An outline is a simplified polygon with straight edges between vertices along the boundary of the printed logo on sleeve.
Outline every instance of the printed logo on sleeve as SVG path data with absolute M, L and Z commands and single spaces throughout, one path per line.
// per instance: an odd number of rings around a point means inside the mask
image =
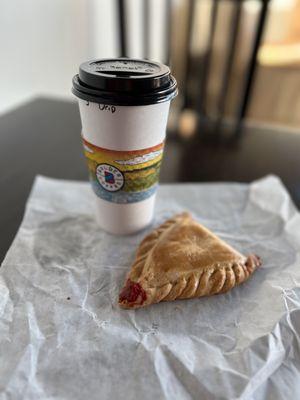
M 106 164 L 99 164 L 96 168 L 96 176 L 99 183 L 102 187 L 108 191 L 113 192 L 120 190 L 123 187 L 124 183 L 124 176 L 122 172 L 118 169 L 110 165 Z

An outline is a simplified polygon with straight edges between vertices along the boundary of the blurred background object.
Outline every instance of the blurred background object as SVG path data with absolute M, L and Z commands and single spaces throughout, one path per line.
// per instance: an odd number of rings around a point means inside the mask
M 300 0 L 96 0 L 29 0 L 24 2 L 0 0 L 1 7 L 0 22 L 0 47 L 3 55 L 0 60 L 1 82 L 0 109 L 2 113 L 33 96 L 44 95 L 70 98 L 70 79 L 76 72 L 79 64 L 86 59 L 122 56 L 152 59 L 170 64 L 179 84 L 180 94 L 172 109 L 169 129 L 188 138 L 200 130 L 230 136 L 244 117 L 256 122 L 286 125 L 298 128 L 300 124 L 300 101 L 298 96 L 300 83 L 300 27 Z

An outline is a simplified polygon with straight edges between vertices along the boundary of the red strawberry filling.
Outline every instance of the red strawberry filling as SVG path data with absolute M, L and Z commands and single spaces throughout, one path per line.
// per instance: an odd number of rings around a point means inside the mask
M 134 282 L 129 279 L 128 279 L 125 286 L 122 290 L 119 297 L 119 302 L 124 302 L 142 305 L 146 299 L 147 297 L 145 290 L 142 287 L 139 283 Z

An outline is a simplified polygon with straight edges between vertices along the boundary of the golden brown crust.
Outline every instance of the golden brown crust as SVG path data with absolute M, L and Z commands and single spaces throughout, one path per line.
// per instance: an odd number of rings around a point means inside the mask
M 128 275 L 126 284 L 121 293 L 119 303 L 123 308 L 136 308 L 163 301 L 169 301 L 177 299 L 185 299 L 212 295 L 226 292 L 247 280 L 261 263 L 259 257 L 252 255 L 247 258 L 232 248 L 207 229 L 192 219 L 189 213 L 182 213 L 168 220 L 144 238 L 137 251 L 136 258 Z M 138 295 L 138 290 L 142 290 L 142 295 Z M 132 301 L 133 297 L 139 299 Z M 128 301 L 128 292 L 130 297 Z

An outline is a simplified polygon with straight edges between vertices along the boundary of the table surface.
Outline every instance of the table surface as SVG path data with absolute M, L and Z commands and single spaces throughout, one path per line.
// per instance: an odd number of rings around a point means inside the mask
M 0 203 L 0 262 L 1 262 L 13 239 L 22 220 L 25 205 L 36 174 L 57 178 L 80 180 L 87 180 L 87 171 L 80 140 L 80 121 L 77 103 L 43 98 L 38 98 L 0 117 L 0 186 L 1 190 Z M 266 128 L 248 128 L 240 141 L 229 145 L 217 145 L 203 140 L 200 135 L 189 140 L 181 140 L 170 135 L 167 142 L 161 173 L 161 182 L 194 182 L 227 181 L 249 182 L 271 173 L 279 176 L 287 187 L 296 205 L 300 207 L 300 134 L 282 130 Z

